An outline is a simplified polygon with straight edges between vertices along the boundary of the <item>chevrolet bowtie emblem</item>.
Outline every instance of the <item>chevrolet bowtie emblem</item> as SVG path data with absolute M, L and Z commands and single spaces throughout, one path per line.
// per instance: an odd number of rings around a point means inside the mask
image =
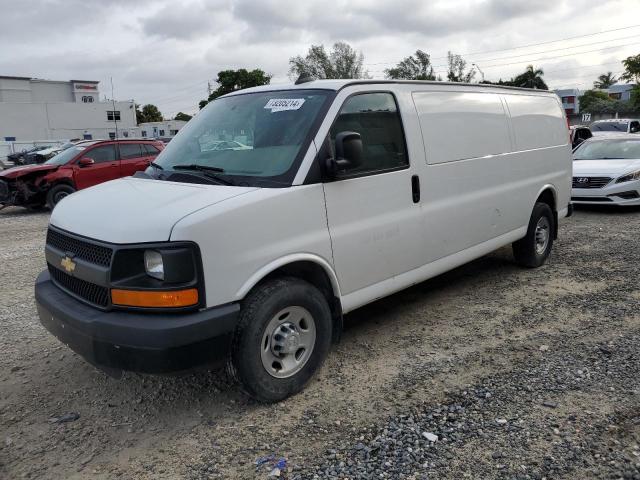
M 65 256 L 61 261 L 60 263 L 63 268 L 69 273 L 73 272 L 75 270 L 76 264 L 69 256 Z

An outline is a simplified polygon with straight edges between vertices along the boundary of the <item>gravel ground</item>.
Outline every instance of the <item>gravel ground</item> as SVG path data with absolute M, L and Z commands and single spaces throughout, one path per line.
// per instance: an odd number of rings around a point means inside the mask
M 639 310 L 640 210 L 580 210 L 564 223 L 550 261 L 539 270 L 523 270 L 514 265 L 507 247 L 472 263 L 348 315 L 342 342 L 334 347 L 320 374 L 304 392 L 277 405 L 263 406 L 248 400 L 222 371 L 199 371 L 183 377 L 127 375 L 116 381 L 93 368 L 51 336 L 39 325 L 33 302 L 33 278 L 45 266 L 42 252 L 48 215 L 5 208 L 0 218 L 0 478 L 265 478 L 279 459 L 287 459 L 280 478 L 367 478 L 640 479 L 640 315 Z M 266 457 L 265 463 L 256 469 L 256 460 Z

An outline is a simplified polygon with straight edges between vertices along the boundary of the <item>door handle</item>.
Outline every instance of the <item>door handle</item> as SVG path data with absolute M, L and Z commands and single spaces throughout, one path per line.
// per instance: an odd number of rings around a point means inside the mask
M 412 198 L 414 203 L 418 203 L 420 200 L 420 185 L 419 176 L 417 175 L 413 175 L 411 179 L 412 193 Z

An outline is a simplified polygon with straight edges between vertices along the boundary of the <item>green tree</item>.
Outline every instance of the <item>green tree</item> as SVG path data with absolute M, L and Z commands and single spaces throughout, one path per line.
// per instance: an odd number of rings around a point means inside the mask
M 145 122 L 159 122 L 163 120 L 163 116 L 159 110 L 155 105 L 151 104 L 147 104 L 142 107 L 142 116 Z
M 544 82 L 543 77 L 544 73 L 542 69 L 535 69 L 532 65 L 528 65 L 525 72 L 514 77 L 510 83 L 514 86 L 524 88 L 532 88 L 544 90 L 548 90 L 548 85 Z
M 637 85 L 632 88 L 630 102 L 635 111 L 640 110 L 640 85 Z
M 398 63 L 396 67 L 385 70 L 386 76 L 391 79 L 420 80 L 436 80 L 433 68 L 430 61 L 430 55 L 421 50 L 417 50 L 414 55 L 407 57 Z
M 594 90 L 586 90 L 579 98 L 580 110 L 592 113 L 602 113 L 602 109 L 609 109 L 613 101 L 605 92 Z
M 595 89 L 606 89 L 610 87 L 618 82 L 618 80 L 612 72 L 606 72 L 608 73 L 599 75 L 597 80 L 593 84 Z
M 620 79 L 635 83 L 640 85 L 640 54 L 629 57 L 622 62 L 625 68 L 624 73 L 620 77 Z
M 289 76 L 293 79 L 305 74 L 318 79 L 352 79 L 365 78 L 369 75 L 363 70 L 364 55 L 354 49 L 348 44 L 344 42 L 338 42 L 333 45 L 331 52 L 327 53 L 323 45 L 312 45 L 309 49 L 305 57 L 299 56 L 291 57 L 289 61 Z
M 465 72 L 467 63 L 462 57 L 461 55 L 453 54 L 450 50 L 447 54 L 448 64 L 447 80 L 451 82 L 459 82 L 470 83 L 474 78 L 476 73 L 473 68 Z
M 139 124 L 146 122 L 143 114 L 140 110 L 140 105 L 136 104 L 135 105 L 136 123 Z
M 178 112 L 175 116 L 174 119 L 176 120 L 189 121 L 192 117 L 192 116 L 182 112 Z
M 266 74 L 262 69 L 256 69 L 249 71 L 245 69 L 239 69 L 237 70 L 226 70 L 218 72 L 216 80 L 218 87 L 209 96 L 207 100 L 202 100 L 198 103 L 200 109 L 204 108 L 207 104 L 218 97 L 235 91 L 257 86 L 266 85 L 270 83 L 272 76 Z

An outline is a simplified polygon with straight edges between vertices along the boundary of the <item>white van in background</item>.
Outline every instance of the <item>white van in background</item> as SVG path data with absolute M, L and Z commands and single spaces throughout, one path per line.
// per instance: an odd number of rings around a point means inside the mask
M 563 109 L 553 92 L 475 85 L 422 82 L 328 80 L 246 89 L 215 100 L 183 128 L 145 173 L 99 185 L 62 200 L 51 216 L 46 246 L 48 269 L 36 280 L 36 297 L 41 321 L 50 331 L 92 363 L 108 369 L 153 372 L 177 370 L 224 358 L 249 394 L 261 401 L 278 401 L 302 389 L 324 360 L 332 340 L 339 338 L 343 314 L 512 243 L 517 263 L 534 268 L 545 263 L 557 234 L 559 219 L 570 214 L 571 150 Z M 245 148 L 207 148 L 217 142 L 240 142 Z

